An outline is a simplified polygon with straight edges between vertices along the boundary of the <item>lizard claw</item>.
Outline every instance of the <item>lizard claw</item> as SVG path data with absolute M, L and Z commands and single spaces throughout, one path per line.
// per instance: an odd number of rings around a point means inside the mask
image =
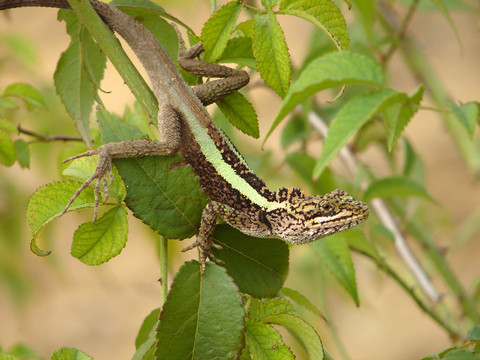
M 96 182 L 94 192 L 94 213 L 92 221 L 93 223 L 96 219 L 98 214 L 99 199 L 100 185 L 100 180 L 103 180 L 103 182 L 106 194 L 106 199 L 108 199 L 109 195 L 106 173 L 110 172 L 110 178 L 113 182 L 113 174 L 111 168 L 112 158 L 107 150 L 101 147 L 98 149 L 73 156 L 64 160 L 62 164 L 78 158 L 95 155 L 99 154 L 96 169 L 92 176 L 81 185 L 70 199 L 65 207 L 60 214 L 60 217 L 67 212 L 69 208 L 82 191 L 86 188 L 95 180 Z
M 194 243 L 193 243 L 180 251 L 185 252 L 194 248 L 197 247 L 200 251 L 201 274 L 203 275 L 205 271 L 206 262 L 208 258 L 209 259 L 214 262 L 220 265 L 224 265 L 223 261 L 214 256 L 211 250 L 213 247 L 220 250 L 223 246 L 213 243 L 211 240 L 205 241 L 200 240 L 197 238 Z

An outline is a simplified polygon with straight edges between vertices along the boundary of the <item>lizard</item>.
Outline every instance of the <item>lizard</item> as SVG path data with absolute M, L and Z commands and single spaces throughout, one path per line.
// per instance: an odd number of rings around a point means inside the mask
M 204 49 L 200 42 L 186 51 L 180 32 L 178 62 L 183 69 L 197 76 L 219 78 L 191 88 L 182 78 L 176 66 L 157 39 L 144 27 L 134 19 L 114 7 L 97 0 L 89 0 L 96 12 L 110 28 L 124 38 L 144 67 L 159 105 L 158 118 L 159 141 L 135 140 L 103 144 L 97 149 L 68 158 L 64 162 L 85 156 L 98 155 L 97 165 L 93 174 L 75 193 L 65 207 L 61 215 L 65 213 L 78 195 L 95 180 L 94 222 L 99 204 L 99 186 L 101 179 L 105 182 L 112 165 L 112 159 L 119 158 L 172 155 L 179 153 L 192 168 L 199 179 L 202 189 L 211 200 L 203 210 L 196 240 L 181 251 L 186 251 L 197 247 L 200 251 L 200 261 L 203 273 L 207 259 L 222 264 L 212 253 L 212 247 L 220 247 L 211 240 L 218 216 L 230 225 L 244 233 L 256 237 L 275 237 L 292 244 L 303 244 L 354 227 L 368 218 L 369 210 L 366 204 L 354 198 L 345 191 L 337 189 L 323 195 L 308 196 L 303 190 L 295 188 L 281 188 L 275 191 L 269 190 L 264 181 L 251 170 L 242 156 L 227 136 L 212 120 L 205 106 L 233 93 L 250 82 L 247 71 L 201 61 L 198 57 Z M 19 7 L 34 6 L 71 9 L 67 0 L 0 0 L 0 10 Z

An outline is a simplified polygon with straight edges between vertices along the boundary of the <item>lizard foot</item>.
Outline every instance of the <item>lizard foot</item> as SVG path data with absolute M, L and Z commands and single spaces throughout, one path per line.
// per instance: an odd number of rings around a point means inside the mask
M 202 269 L 200 274 L 204 275 L 206 260 L 209 259 L 218 264 L 223 266 L 224 262 L 223 261 L 215 257 L 212 252 L 212 247 L 218 249 L 222 249 L 222 246 L 214 243 L 210 240 L 206 241 L 202 241 L 202 240 L 197 238 L 194 243 L 182 249 L 182 253 L 197 247 L 200 251 L 200 260 Z
M 96 181 L 94 193 L 94 213 L 92 223 L 96 220 L 98 212 L 100 184 L 101 179 L 103 182 L 106 193 L 106 198 L 109 197 L 107 182 L 107 173 L 110 173 L 110 180 L 113 181 L 113 174 L 111 170 L 112 158 L 107 146 L 105 145 L 97 149 L 73 156 L 64 160 L 62 164 L 78 158 L 90 156 L 94 155 L 98 155 L 98 159 L 96 169 L 92 176 L 81 185 L 74 194 L 60 214 L 60 216 L 66 213 L 69 208 L 82 191 L 91 184 L 94 180 Z

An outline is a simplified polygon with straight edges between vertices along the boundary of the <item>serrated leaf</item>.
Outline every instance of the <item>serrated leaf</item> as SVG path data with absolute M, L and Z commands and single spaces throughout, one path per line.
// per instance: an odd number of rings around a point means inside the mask
M 474 102 L 469 103 L 457 105 L 453 103 L 449 103 L 449 106 L 455 117 L 466 130 L 471 138 L 474 132 L 475 126 L 477 122 L 480 118 L 479 109 L 479 104 Z
M 17 139 L 14 143 L 14 144 L 16 151 L 17 156 L 17 160 L 19 164 L 22 168 L 29 168 L 30 166 L 30 153 L 29 148 L 27 144 L 24 140 L 20 139 Z
M 341 108 L 331 123 L 326 138 L 325 138 L 321 156 L 317 162 L 313 174 L 314 179 L 319 176 L 330 161 L 340 150 L 345 145 L 349 139 L 361 126 L 380 112 L 393 105 L 406 99 L 406 95 L 389 89 L 386 89 L 381 91 L 354 97 Z
M 281 290 L 283 295 L 289 298 L 302 307 L 311 312 L 320 318 L 325 320 L 324 316 L 323 315 L 319 309 L 314 305 L 303 295 L 297 291 L 293 289 L 285 287 Z
M 208 262 L 204 274 L 200 275 L 200 264 L 196 261 L 191 261 L 184 264 L 177 273 L 160 316 L 160 322 L 157 333 L 157 348 L 155 353 L 157 360 L 166 359 L 233 359 L 238 355 L 243 345 L 244 317 L 244 311 L 241 298 L 235 285 L 224 269 L 218 266 Z
M 257 320 L 262 320 L 265 316 L 278 314 L 285 313 L 294 313 L 294 309 L 291 303 L 286 299 L 275 297 L 275 298 L 257 300 L 259 299 L 251 299 L 251 302 L 249 314 L 249 318 Z
M 410 96 L 409 96 L 405 102 L 399 103 L 385 110 L 384 114 L 384 118 L 388 131 L 388 150 L 392 151 L 396 144 L 398 139 L 409 122 L 418 109 L 423 96 L 424 90 L 423 86 L 419 86 L 415 92 Z
M 94 222 L 88 222 L 80 225 L 74 234 L 71 250 L 71 255 L 87 265 L 99 265 L 108 261 L 119 254 L 125 246 L 127 240 L 128 224 L 127 213 L 125 207 L 121 206 L 115 206 Z
M 227 43 L 234 28 L 239 14 L 242 7 L 240 2 L 236 1 L 231 1 L 217 10 L 212 15 L 204 25 L 201 32 L 202 41 L 205 51 L 205 58 L 207 62 L 214 62 L 221 56 L 227 45 Z
M 35 108 L 46 108 L 46 104 L 43 95 L 30 84 L 22 83 L 15 83 L 8 86 L 5 90 L 3 96 L 6 97 L 15 97 L 20 99 L 24 101 L 28 109 L 31 110 Z
M 9 132 L 17 134 L 18 133 L 18 129 L 17 128 L 11 121 L 4 119 L 0 119 L 0 130 L 2 130 L 6 132 Z
M 284 327 L 294 334 L 302 343 L 308 354 L 308 358 L 314 360 L 321 360 L 324 358 L 323 353 L 323 347 L 320 338 L 312 326 L 296 315 L 287 313 L 277 314 L 268 315 L 262 318 L 262 321 L 267 323 L 279 325 Z
M 222 224 L 216 227 L 213 237 L 214 241 L 222 246 L 221 250 L 213 249 L 214 255 L 225 263 L 228 273 L 235 281 L 241 292 L 246 293 L 259 298 L 275 296 L 282 287 L 286 279 L 288 272 L 288 261 L 289 253 L 288 246 L 285 242 L 278 239 L 264 239 L 256 238 L 246 235 L 235 229 L 226 225 Z
M 4 132 L 0 129 L 0 163 L 6 166 L 12 166 L 16 159 L 16 155 L 17 157 L 15 146 L 13 142 L 9 136 Z
M 58 182 L 45 185 L 39 188 L 31 197 L 27 209 L 27 220 L 31 236 L 31 249 L 38 255 L 48 255 L 49 252 L 42 251 L 37 246 L 35 242 L 39 230 L 53 220 L 58 217 L 72 196 L 82 183 L 69 181 L 67 182 Z M 68 210 L 71 211 L 82 208 L 94 206 L 94 195 L 92 187 L 88 187 L 79 194 Z
M 64 347 L 62 347 L 54 352 L 51 357 L 50 359 L 53 360 L 93 360 L 93 357 L 92 357 L 81 351 L 74 348 Z
M 99 47 L 94 41 L 89 33 L 79 21 L 74 12 L 68 11 L 60 11 L 58 16 L 59 20 L 65 20 L 67 24 L 67 32 L 71 37 L 71 41 L 68 48 L 61 56 L 58 62 L 54 75 L 55 88 L 62 101 L 71 117 L 76 120 L 81 120 L 84 129 L 88 134 L 89 124 L 89 118 L 99 84 L 103 77 L 103 73 L 106 66 L 106 57 Z
M 280 9 L 277 13 L 292 15 L 305 19 L 318 27 L 329 36 L 335 45 L 340 50 L 349 50 L 349 36 L 345 19 L 336 4 L 330 0 L 283 0 L 280 5 Z
M 275 91 L 283 98 L 286 94 L 290 85 L 291 72 L 291 68 L 288 50 L 285 40 L 284 34 L 273 12 L 269 11 L 265 13 L 259 13 L 255 15 L 254 22 L 253 53 L 256 61 L 257 69 L 265 83 Z
M 226 47 L 220 58 L 218 58 L 217 62 L 222 63 L 235 63 L 243 66 L 247 66 L 252 69 L 256 71 L 256 65 L 252 49 L 252 39 L 244 36 L 233 38 L 229 40 Z
M 433 202 L 434 200 L 422 185 L 409 178 L 401 176 L 393 176 L 391 177 L 381 179 L 374 182 L 365 190 L 364 197 L 365 201 L 368 201 L 374 198 L 381 197 L 404 196 L 416 196 Z
M 355 277 L 355 271 L 351 257 L 351 255 L 345 240 L 338 234 L 336 234 L 329 236 L 308 244 L 313 248 L 321 260 L 338 280 L 339 282 L 351 296 L 357 306 L 359 305 L 357 289 Z
M 244 133 L 251 136 L 256 139 L 258 139 L 260 134 L 259 133 L 258 119 L 254 108 L 250 102 L 239 92 L 236 92 L 216 102 L 217 105 L 228 120 L 238 129 Z
M 302 72 L 299 77 L 292 85 L 282 102 L 281 107 L 267 134 L 265 141 L 286 115 L 297 105 L 313 94 L 322 90 L 330 88 L 348 85 L 362 85 L 376 87 L 382 86 L 384 80 L 381 67 L 372 59 L 366 56 L 346 51 L 338 52 L 329 53 L 312 61 Z
M 291 360 L 295 359 L 294 355 L 284 343 L 279 333 L 269 325 L 261 321 L 248 319 L 245 323 L 246 330 L 245 334 L 245 338 L 248 349 L 252 359 L 271 360 Z

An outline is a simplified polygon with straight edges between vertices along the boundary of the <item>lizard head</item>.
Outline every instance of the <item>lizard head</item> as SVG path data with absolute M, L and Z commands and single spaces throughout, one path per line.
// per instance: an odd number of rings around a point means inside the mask
M 366 204 L 357 200 L 342 190 L 334 190 L 322 196 L 318 195 L 303 198 L 291 203 L 288 212 L 283 218 L 283 225 L 281 231 L 275 235 L 282 238 L 286 241 L 297 244 L 310 242 L 331 234 L 349 229 L 357 225 L 367 219 L 369 214 L 369 210 Z

